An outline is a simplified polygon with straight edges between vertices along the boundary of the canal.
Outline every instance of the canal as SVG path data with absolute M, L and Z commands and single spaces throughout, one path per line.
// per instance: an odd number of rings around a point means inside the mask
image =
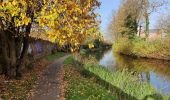
M 111 51 L 113 50 L 108 50 L 104 52 L 103 51 L 92 53 L 90 53 L 90 56 L 94 56 L 98 61 L 98 63 L 109 70 L 114 73 L 117 70 L 121 70 L 125 69 L 129 71 L 134 73 L 134 75 L 138 76 L 141 81 L 144 81 L 149 83 L 153 86 L 158 89 L 158 91 L 164 94 L 170 94 L 170 62 L 161 60 L 149 59 L 133 58 L 128 56 L 115 54 Z

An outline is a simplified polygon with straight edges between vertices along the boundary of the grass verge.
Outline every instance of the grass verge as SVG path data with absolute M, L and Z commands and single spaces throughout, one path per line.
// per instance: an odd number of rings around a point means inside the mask
M 108 91 L 107 89 L 96 83 L 95 82 L 93 78 L 92 77 L 90 78 L 85 77 L 82 73 L 82 69 L 74 66 L 73 62 L 73 58 L 71 57 L 70 57 L 65 60 L 65 64 L 64 68 L 65 74 L 64 79 L 67 83 L 66 92 L 66 96 L 67 100 L 118 100 L 117 96 L 114 94 Z
M 45 56 L 45 59 L 49 61 L 52 61 L 63 56 L 64 56 L 64 52 L 56 52 L 53 54 Z
M 100 66 L 96 65 L 92 65 L 88 64 L 89 65 L 85 65 L 85 68 L 91 72 L 98 76 L 102 79 L 123 91 L 133 97 L 138 98 L 136 99 L 141 99 L 145 98 L 145 97 L 153 94 L 157 94 L 156 88 L 155 90 L 154 88 L 150 86 L 150 84 L 140 82 L 137 77 L 133 76 L 132 73 L 129 73 L 125 70 L 121 71 L 117 71 L 113 73 L 112 73 L 105 69 Z

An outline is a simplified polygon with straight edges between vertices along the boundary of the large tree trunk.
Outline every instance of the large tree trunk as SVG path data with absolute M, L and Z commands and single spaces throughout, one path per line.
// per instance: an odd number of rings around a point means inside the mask
M 18 38 L 17 38 L 11 35 L 12 34 L 8 31 L 0 30 L 0 36 L 1 50 L 2 54 L 1 54 L 3 58 L 3 61 L 0 62 L 3 62 L 3 74 L 4 74 L 10 78 L 13 78 L 17 76 L 17 77 L 21 77 L 21 73 L 22 71 L 25 67 L 25 62 L 26 58 L 29 45 L 29 35 L 31 28 L 31 24 L 30 26 L 26 28 L 26 32 L 27 31 L 25 38 L 24 36 L 22 41 L 20 38 L 22 37 Z M 21 49 L 21 45 L 23 45 L 23 48 L 21 52 Z
M 2 54 L 0 54 L 3 58 L 3 65 L 2 63 L 3 69 L 3 73 L 11 78 L 17 77 L 21 77 L 21 74 L 23 70 L 25 67 L 25 62 L 29 45 L 29 35 L 31 31 L 31 23 L 25 26 L 25 25 L 19 28 L 15 27 L 12 23 L 14 23 L 14 18 L 12 18 L 12 22 L 6 22 L 6 23 L 8 26 L 7 30 L 4 30 L 4 26 L 2 22 L 2 19 L 0 19 L 0 42 L 1 50 Z M 28 6 L 28 11 L 27 16 L 31 16 L 33 23 L 33 13 L 31 13 L 29 8 Z M 24 31 L 24 35 L 23 32 L 21 36 L 16 36 L 20 33 L 19 29 L 22 28 Z M 22 45 L 24 47 L 21 49 Z
M 15 77 L 16 75 L 16 70 L 15 72 L 16 68 L 16 62 L 17 58 L 16 55 L 15 42 L 15 38 L 13 36 L 9 35 L 8 41 L 9 49 L 9 59 L 10 57 L 9 65 L 9 69 L 7 71 L 7 75 L 11 77 Z
M 21 42 L 20 38 L 16 38 L 11 35 L 10 32 L 6 32 L 0 31 L 1 45 L 3 47 L 2 50 L 2 54 L 4 62 L 3 67 L 3 73 L 7 76 L 11 78 L 13 78 L 17 76 L 17 77 L 21 77 L 21 73 L 24 68 L 25 68 L 25 62 L 26 58 L 29 45 L 29 37 L 30 36 L 26 35 Z M 21 45 L 23 45 L 23 48 L 21 52 L 21 49 Z
M 0 30 L 0 35 L 1 49 L 1 53 L 2 51 L 1 55 L 3 58 L 1 60 L 2 68 L 2 72 L 3 74 L 7 74 L 7 70 L 9 67 L 8 68 L 9 64 L 8 62 L 9 62 L 8 52 L 7 54 L 8 51 L 6 50 L 8 50 L 6 38 L 3 30 Z
M 4 74 L 9 77 L 11 78 L 15 77 L 16 73 L 15 71 L 16 69 L 16 59 L 17 61 L 16 56 L 15 42 L 15 38 L 10 34 L 10 32 L 2 30 L 0 31 L 1 47 L 2 47 L 1 50 L 2 54 L 1 54 L 3 58 L 3 64 L 2 62 L 3 70 L 3 74 Z
M 25 67 L 25 63 L 28 50 L 29 46 L 29 35 L 31 31 L 31 28 L 34 17 L 34 12 L 32 12 L 30 7 L 28 5 L 27 12 L 27 16 L 31 17 L 31 22 L 26 26 L 25 27 L 25 33 L 23 39 L 23 44 L 22 42 L 23 46 L 20 57 L 19 58 L 17 61 L 16 72 L 16 77 L 20 78 L 21 76 L 22 78 L 22 71 Z
M 25 63 L 28 50 L 29 46 L 29 36 L 31 29 L 31 23 L 27 26 L 26 27 L 26 34 L 24 38 L 23 39 L 23 47 L 20 57 L 17 62 L 18 62 L 16 70 L 16 76 L 20 78 L 21 76 L 22 78 L 22 71 L 25 67 Z

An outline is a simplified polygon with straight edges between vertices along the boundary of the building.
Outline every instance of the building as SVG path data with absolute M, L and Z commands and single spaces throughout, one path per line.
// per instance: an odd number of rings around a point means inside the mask
M 153 40 L 165 37 L 167 36 L 167 32 L 166 34 L 162 29 L 150 29 L 149 32 L 149 37 L 148 35 L 149 40 Z M 137 35 L 142 38 L 145 38 L 145 30 L 143 29 L 142 28 L 140 32 L 139 30 Z

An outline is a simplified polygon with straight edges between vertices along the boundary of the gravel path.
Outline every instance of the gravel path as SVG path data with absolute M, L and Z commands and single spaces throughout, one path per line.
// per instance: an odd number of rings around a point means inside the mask
M 32 93 L 33 95 L 27 100 L 64 100 L 64 96 L 63 79 L 63 72 L 62 68 L 64 60 L 69 56 L 65 56 L 63 57 L 62 57 L 54 61 L 52 65 L 49 65 L 51 66 L 47 69 L 48 70 L 44 72 L 42 76 L 43 76 L 39 81 L 36 87 L 33 91 Z

